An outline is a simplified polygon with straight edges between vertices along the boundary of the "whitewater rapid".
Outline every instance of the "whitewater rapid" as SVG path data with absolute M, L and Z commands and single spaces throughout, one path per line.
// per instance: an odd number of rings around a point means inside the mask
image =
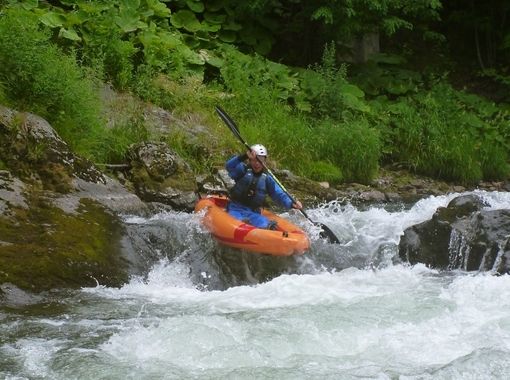
M 337 251 L 314 240 L 314 246 L 327 258 L 321 258 L 316 252 L 302 258 L 302 270 L 291 274 L 283 274 L 262 283 L 230 287 L 224 290 L 208 290 L 196 285 L 187 261 L 161 257 L 145 277 L 136 277 L 120 288 L 110 288 L 100 285 L 75 291 L 62 290 L 41 295 L 29 305 L 0 309 L 0 378 L 13 379 L 401 379 L 507 379 L 510 369 L 510 275 L 496 276 L 489 273 L 439 272 L 420 265 L 412 266 L 394 262 L 395 248 L 404 229 L 431 217 L 437 207 L 445 206 L 455 195 L 426 198 L 413 206 L 390 210 L 380 207 L 358 210 L 350 205 L 328 204 L 310 211 L 311 217 L 325 223 L 341 236 L 342 244 Z M 199 229 L 193 215 L 165 213 L 145 219 L 131 219 L 130 223 L 166 223 L 185 239 L 189 230 L 207 240 L 207 235 Z M 510 208 L 510 193 L 480 193 L 493 209 Z M 191 239 L 182 245 L 187 255 L 208 246 L 204 243 L 194 246 Z M 345 264 L 350 261 L 367 264 L 338 269 L 338 263 Z

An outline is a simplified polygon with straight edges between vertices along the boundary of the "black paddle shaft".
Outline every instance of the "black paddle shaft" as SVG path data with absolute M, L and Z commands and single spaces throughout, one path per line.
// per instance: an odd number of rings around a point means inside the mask
M 251 150 L 250 146 L 242 137 L 236 124 L 225 111 L 218 106 L 216 106 L 215 109 L 219 116 L 225 123 L 240 142 L 249 150 Z M 339 244 L 340 242 L 336 235 L 332 232 L 330 228 L 323 224 L 312 220 L 303 209 L 299 209 L 303 216 L 315 225 L 319 226 L 321 230 L 320 236 L 327 239 L 331 243 Z M 296 202 L 294 198 L 286 189 L 283 185 L 276 177 L 268 167 L 257 157 L 257 158 L 264 168 L 264 169 L 289 197 L 294 205 Z

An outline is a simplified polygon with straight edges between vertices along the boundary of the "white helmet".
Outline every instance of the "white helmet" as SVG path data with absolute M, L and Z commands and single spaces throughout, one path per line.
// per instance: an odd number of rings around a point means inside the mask
M 251 150 L 255 152 L 257 156 L 260 156 L 267 157 L 267 150 L 263 145 L 259 144 L 254 144 L 256 145 L 251 146 Z

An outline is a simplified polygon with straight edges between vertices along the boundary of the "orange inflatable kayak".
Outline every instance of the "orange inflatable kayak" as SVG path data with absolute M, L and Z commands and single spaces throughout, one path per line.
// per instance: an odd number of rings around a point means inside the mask
M 277 222 L 278 229 L 274 230 L 260 229 L 236 219 L 228 214 L 225 209 L 229 198 L 218 196 L 207 196 L 199 200 L 195 207 L 195 213 L 205 209 L 205 214 L 203 220 L 205 226 L 219 243 L 231 247 L 259 253 L 268 254 L 278 256 L 289 256 L 295 254 L 299 255 L 304 253 L 310 246 L 309 240 L 306 234 L 298 227 L 286 220 L 266 210 L 262 209 L 262 214 Z

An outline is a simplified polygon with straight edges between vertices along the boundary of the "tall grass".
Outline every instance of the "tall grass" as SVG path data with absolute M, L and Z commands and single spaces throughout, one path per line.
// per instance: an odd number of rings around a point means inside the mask
M 50 35 L 40 28 L 37 17 L 32 13 L 16 8 L 12 8 L 0 17 L 0 78 L 5 96 L 13 106 L 21 110 L 34 112 L 46 118 L 75 151 L 88 155 L 92 154 L 94 142 L 101 131 L 100 102 L 95 90 L 93 81 L 85 75 L 73 57 L 65 54 L 50 42 Z
M 119 162 L 129 145 L 147 138 L 147 132 L 137 119 L 125 125 L 117 125 L 110 129 L 105 128 L 106 124 L 98 88 L 101 85 L 90 69 L 80 66 L 72 53 L 65 53 L 52 42 L 49 31 L 45 30 L 35 14 L 16 7 L 5 10 L 0 19 L 0 99 L 21 111 L 33 112 L 45 118 L 74 151 L 96 162 Z M 117 66 L 112 64 L 111 68 L 116 74 L 119 87 L 124 85 L 131 79 L 127 74 L 129 69 L 124 62 L 119 61 Z M 119 41 L 113 41 L 113 45 L 123 48 Z M 125 113 L 135 112 L 132 110 L 121 110 Z M 106 57 L 115 60 L 111 54 Z
M 483 108 L 468 109 L 461 93 L 444 84 L 435 85 L 429 92 L 422 91 L 412 96 L 400 99 L 396 102 L 385 102 L 372 105 L 382 113 L 386 112 L 389 117 L 384 119 L 387 124 L 382 126 L 381 131 L 385 145 L 384 150 L 388 155 L 390 160 L 402 163 L 419 173 L 439 178 L 467 183 L 474 183 L 482 179 L 506 178 L 509 174 L 508 155 L 503 136 L 490 118 L 486 120 L 478 116 L 483 112 Z

